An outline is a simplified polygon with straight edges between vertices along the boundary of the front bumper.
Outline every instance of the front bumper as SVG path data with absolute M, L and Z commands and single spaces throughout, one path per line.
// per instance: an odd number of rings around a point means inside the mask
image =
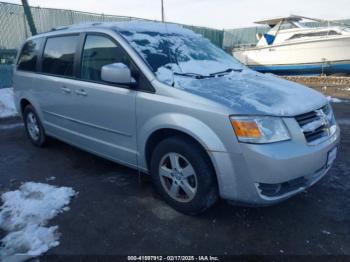
M 327 140 L 317 145 L 311 146 L 306 144 L 302 137 L 278 143 L 260 145 L 252 144 L 240 144 L 241 148 L 241 153 L 230 153 L 216 152 L 212 153 L 213 162 L 217 171 L 220 194 L 222 198 L 251 205 L 270 205 L 286 199 L 302 191 L 316 183 L 328 172 L 330 168 L 327 164 L 328 153 L 339 144 L 340 136 L 340 131 L 338 126 L 336 132 Z M 275 194 L 267 189 L 278 188 Z

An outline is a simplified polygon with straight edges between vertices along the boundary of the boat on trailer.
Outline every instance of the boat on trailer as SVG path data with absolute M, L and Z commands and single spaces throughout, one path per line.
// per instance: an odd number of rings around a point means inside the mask
M 254 22 L 261 25 L 267 25 L 271 28 L 267 33 L 257 35 L 258 41 L 256 47 L 245 49 L 233 49 L 233 56 L 244 64 L 253 69 L 264 73 L 268 72 L 280 75 L 306 75 L 329 74 L 350 74 L 350 30 L 349 26 L 341 23 L 336 23 L 327 21 L 300 16 L 292 15 L 291 16 Z M 318 24 L 322 24 L 326 23 L 326 26 L 319 26 L 315 27 L 313 23 L 304 23 L 307 19 Z

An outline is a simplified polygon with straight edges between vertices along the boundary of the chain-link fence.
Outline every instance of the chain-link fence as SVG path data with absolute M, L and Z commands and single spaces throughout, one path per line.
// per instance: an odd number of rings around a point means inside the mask
M 257 41 L 256 35 L 260 33 L 266 33 L 269 29 L 268 27 L 264 27 L 260 26 L 261 27 L 251 27 L 225 30 L 223 44 L 223 48 L 228 51 L 230 51 L 234 48 L 239 47 L 248 47 L 255 46 L 258 40 Z
M 36 28 L 39 34 L 50 30 L 55 27 L 70 25 L 75 23 L 92 22 L 126 21 L 139 20 L 139 18 L 118 16 L 112 16 L 100 14 L 96 14 L 69 10 L 56 9 L 35 7 L 31 7 L 31 10 Z M 24 12 L 23 7 L 20 5 L 0 2 L 0 49 L 17 49 L 23 41 L 31 35 L 27 21 Z

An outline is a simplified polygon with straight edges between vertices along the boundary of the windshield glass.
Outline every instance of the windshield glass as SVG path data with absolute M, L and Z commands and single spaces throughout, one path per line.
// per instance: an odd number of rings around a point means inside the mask
M 143 27 L 139 28 L 130 26 L 127 30 L 118 30 L 121 35 L 126 39 L 148 64 L 159 80 L 168 82 L 173 76 L 173 72 L 183 74 L 191 74 L 206 75 L 230 69 L 242 69 L 243 65 L 221 49 L 212 44 L 209 40 L 202 37 L 202 36 L 182 27 L 168 24 L 166 27 L 165 24 L 151 23 L 150 28 Z M 155 25 L 156 24 L 158 28 L 153 28 Z

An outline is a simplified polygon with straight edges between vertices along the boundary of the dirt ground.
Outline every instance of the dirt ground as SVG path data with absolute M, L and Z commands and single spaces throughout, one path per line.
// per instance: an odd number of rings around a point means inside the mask
M 282 78 L 292 81 L 308 86 L 317 90 L 328 96 L 330 96 L 345 99 L 350 99 L 350 77 L 325 76 L 286 76 Z

